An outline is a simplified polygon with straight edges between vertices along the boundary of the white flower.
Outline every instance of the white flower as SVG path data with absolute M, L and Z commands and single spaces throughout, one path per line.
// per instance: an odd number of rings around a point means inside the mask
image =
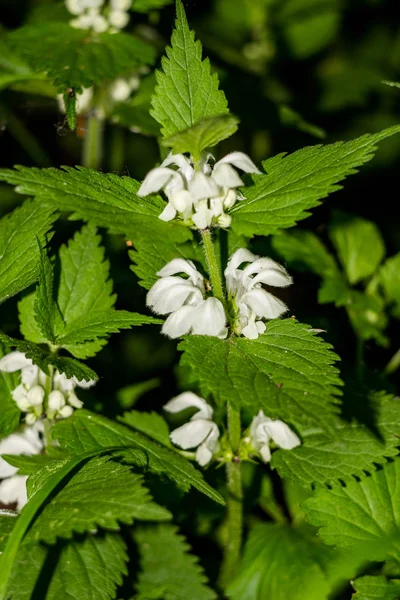
M 119 10 L 111 10 L 108 17 L 110 25 L 111 25 L 117 29 L 123 29 L 128 24 L 129 20 L 129 14 L 126 12 Z
M 161 278 L 153 286 L 147 295 L 146 303 L 155 313 L 169 316 L 163 324 L 162 333 L 172 338 L 177 338 L 187 334 L 216 336 L 223 338 L 227 335 L 225 312 L 221 302 L 217 298 L 210 297 L 205 299 L 205 285 L 204 278 L 197 270 L 192 261 L 181 259 L 174 259 L 156 274 Z M 183 273 L 187 275 L 188 279 L 182 278 Z
M 0 442 L 0 477 L 3 481 L 0 484 L 0 502 L 6 505 L 16 503 L 18 511 L 23 507 L 27 500 L 26 485 L 27 476 L 16 475 L 18 469 L 5 461 L 1 456 L 3 454 L 23 454 L 28 455 L 39 454 L 44 446 L 43 442 L 39 434 L 43 432 L 43 424 L 38 422 L 32 426 L 27 426 L 20 432 L 12 434 Z
M 220 434 L 217 425 L 212 421 L 213 411 L 212 407 L 202 398 L 191 392 L 184 392 L 171 400 L 164 406 L 164 410 L 171 413 L 177 413 L 190 407 L 196 407 L 198 410 L 191 418 L 189 422 L 171 432 L 170 437 L 174 444 L 185 450 L 192 448 L 197 448 L 196 453 L 196 460 L 201 466 L 205 466 L 211 461 L 213 454 L 217 452 L 219 448 L 218 438 Z
M 200 229 L 205 229 L 211 226 L 228 227 L 232 219 L 224 211 L 232 208 L 236 201 L 244 197 L 235 189 L 244 184 L 234 168 L 250 173 L 261 173 L 248 156 L 240 152 L 233 152 L 211 166 L 208 162 L 214 158 L 211 154 L 204 154 L 201 159 L 199 170 L 195 170 L 192 158 L 188 158 L 182 154 L 170 154 L 159 167 L 151 170 L 145 178 L 138 192 L 138 196 L 145 196 L 162 190 L 167 197 L 168 203 L 165 209 L 158 217 L 165 221 L 170 221 L 177 216 L 190 226 L 194 226 Z
M 229 299 L 233 306 L 236 317 L 233 329 L 237 334 L 241 334 L 250 339 L 256 339 L 260 333 L 265 332 L 266 326 L 260 319 L 273 319 L 278 317 L 287 310 L 286 304 L 262 288 L 263 284 L 276 287 L 285 287 L 292 284 L 292 279 L 283 267 L 269 258 L 262 258 L 253 254 L 248 249 L 240 248 L 232 255 L 225 270 L 226 283 Z M 238 268 L 244 263 L 250 263 L 243 269 Z
M 250 429 L 250 437 L 251 443 L 255 451 L 260 454 L 263 461 L 267 463 L 271 458 L 271 453 L 269 444 L 271 440 L 278 446 L 283 449 L 292 449 L 300 445 L 301 442 L 297 435 L 281 420 L 274 420 L 265 416 L 261 409 L 257 416 L 253 418 Z

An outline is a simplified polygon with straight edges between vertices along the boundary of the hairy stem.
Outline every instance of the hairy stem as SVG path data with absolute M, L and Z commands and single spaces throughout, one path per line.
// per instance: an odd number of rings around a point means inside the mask
M 225 305 L 225 300 L 220 271 L 210 230 L 206 229 L 201 231 L 201 235 L 203 243 L 203 247 L 206 258 L 213 294 L 213 295 Z
M 233 453 L 232 461 L 226 464 L 227 476 L 227 487 L 228 491 L 226 525 L 226 538 L 224 552 L 224 557 L 221 570 L 219 583 L 222 589 L 226 589 L 229 584 L 237 573 L 241 554 L 243 523 L 243 506 L 241 470 L 238 453 L 241 436 L 241 427 L 240 412 L 234 409 L 232 405 L 228 404 L 228 434 Z
M 104 121 L 96 116 L 95 111 L 92 111 L 87 118 L 87 127 L 84 139 L 83 147 L 82 164 L 86 167 L 94 169 L 98 169 L 102 166 L 103 152 L 103 143 Z

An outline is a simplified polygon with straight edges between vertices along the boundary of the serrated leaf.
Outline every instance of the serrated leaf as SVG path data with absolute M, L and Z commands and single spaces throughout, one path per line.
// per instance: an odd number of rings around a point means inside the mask
M 365 219 L 337 211 L 334 218 L 329 231 L 331 239 L 336 248 L 340 260 L 343 266 L 350 284 L 355 285 L 360 281 L 369 277 L 373 274 L 379 265 L 383 258 L 385 253 L 385 246 L 381 233 L 374 223 Z
M 143 477 L 132 472 L 128 466 L 113 462 L 107 457 L 99 457 L 91 460 L 84 465 L 51 500 L 41 511 L 28 535 L 30 541 L 43 541 L 49 543 L 54 543 L 58 537 L 69 538 L 74 532 L 83 533 L 101 527 L 110 530 L 118 530 L 121 523 L 131 524 L 134 519 L 145 520 L 168 520 L 171 516 L 168 510 L 154 503 L 147 489 L 142 485 Z
M 50 228 L 56 217 L 53 208 L 43 202 L 33 201 L 26 201 L 23 205 L 4 217 L 0 221 L 0 303 L 21 291 L 36 281 L 38 277 L 40 256 L 38 242 L 43 247 L 46 243 Z
M 38 365 L 42 371 L 49 375 L 49 365 L 55 367 L 60 373 L 64 373 L 69 378 L 76 377 L 79 381 L 92 379 L 96 381 L 98 378 L 95 372 L 87 366 L 73 358 L 53 354 L 50 350 L 28 341 L 20 340 L 9 337 L 0 331 L 0 341 L 25 354 L 27 358 L 31 358 L 34 364 Z
M 194 33 L 189 28 L 181 0 L 177 0 L 176 5 L 177 16 L 175 29 L 171 39 L 171 47 L 166 49 L 167 57 L 163 57 L 161 65 L 162 71 L 156 71 L 157 85 L 152 101 L 153 109 L 150 114 L 162 125 L 162 133 L 165 138 L 192 127 L 205 117 L 211 117 L 228 113 L 227 103 L 224 93 L 218 89 L 218 78 L 216 74 L 211 75 L 209 59 L 202 60 L 202 50 L 201 43 L 195 40 Z
M 232 226 L 238 233 L 248 236 L 273 234 L 284 228 L 292 227 L 296 222 L 309 216 L 309 210 L 319 205 L 322 199 L 343 187 L 339 184 L 346 176 L 356 173 L 358 167 L 367 162 L 373 157 L 378 142 L 400 131 L 399 125 L 374 134 L 368 134 L 348 142 L 340 142 L 324 146 L 318 145 L 301 149 L 287 156 L 280 154 L 263 162 L 266 175 L 252 175 L 251 179 L 253 183 L 242 190 L 247 198 L 236 204 L 232 210 Z
M 137 591 L 136 600 L 187 600 L 214 600 L 218 596 L 206 585 L 207 580 L 196 556 L 190 554 L 190 548 L 183 536 L 179 534 L 176 527 L 172 525 L 159 525 L 157 526 L 139 527 L 134 530 L 133 536 L 139 547 L 141 570 L 136 587 Z
M 66 23 L 57 22 L 27 25 L 16 30 L 9 34 L 8 41 L 11 47 L 36 71 L 45 72 L 63 94 L 67 88 L 72 88 L 77 92 L 107 80 L 111 80 L 130 72 L 138 66 L 152 64 L 155 58 L 155 50 L 151 45 L 131 35 L 119 32 L 111 35 L 107 33 L 94 33 L 71 27 Z
M 57 311 L 53 296 L 53 268 L 45 250 L 40 249 L 39 276 L 39 284 L 36 289 L 36 295 L 34 303 L 34 316 L 40 332 L 45 340 L 55 344 L 56 339 L 55 330 L 57 316 L 60 322 L 61 317 Z
M 159 475 L 164 475 L 176 482 L 178 486 L 187 491 L 192 486 L 219 503 L 224 503 L 222 497 L 204 481 L 202 474 L 190 463 L 176 452 L 160 445 L 139 433 L 133 431 L 127 427 L 82 409 L 75 412 L 72 418 L 58 422 L 54 429 L 54 438 L 59 440 L 61 447 L 66 449 L 72 455 L 78 455 L 90 451 L 103 448 L 130 448 L 141 451 L 147 456 L 147 468 Z
M 329 421 L 337 414 L 341 381 L 334 363 L 339 358 L 333 352 L 331 346 L 318 337 L 309 326 L 299 323 L 292 319 L 269 321 L 266 332 L 255 341 L 236 336 L 224 341 L 214 337 L 198 336 L 187 337 L 178 348 L 184 352 L 180 364 L 191 369 L 191 381 L 198 383 L 204 397 L 211 395 L 219 405 L 229 401 L 237 408 L 246 407 L 256 414 L 261 407 L 269 417 L 276 417 L 296 425 L 300 430 L 308 424 L 329 427 Z
M 157 441 L 167 447 L 172 447 L 169 436 L 169 428 L 162 416 L 155 412 L 145 412 L 132 410 L 132 411 L 124 413 L 123 417 L 120 418 L 121 422 Z
M 357 600 L 398 600 L 400 597 L 400 580 L 390 580 L 383 576 L 365 576 L 355 580 L 352 584 L 357 593 L 352 596 L 352 599 Z
M 301 271 L 310 271 L 324 278 L 336 275 L 338 271 L 335 259 L 328 251 L 317 235 L 310 231 L 302 230 L 292 230 L 287 232 L 283 232 L 272 238 L 272 245 L 274 249 L 285 261 L 288 267 Z
M 380 544 L 383 539 L 397 536 L 396 545 L 399 546 L 400 499 L 400 460 L 396 459 L 392 462 L 387 464 L 380 470 L 374 472 L 360 482 L 349 483 L 346 487 L 333 489 L 329 491 L 318 491 L 303 503 L 302 507 L 306 513 L 308 519 L 313 525 L 320 527 L 319 534 L 323 541 L 328 544 L 333 544 L 339 547 L 351 547 L 359 543 L 376 546 L 376 554 L 372 559 L 377 560 L 383 560 L 382 551 Z
M 11 600 L 31 600 L 35 589 L 40 586 L 42 600 L 76 600 L 113 600 L 116 596 L 116 588 L 122 584 L 123 578 L 127 571 L 126 567 L 127 555 L 125 544 L 121 536 L 108 532 L 93 536 L 89 535 L 85 537 L 77 536 L 68 542 L 62 541 L 50 548 L 40 544 L 24 544 L 21 548 L 15 565 L 10 583 Z M 20 577 L 23 570 L 24 576 Z
M 175 134 L 166 138 L 162 141 L 162 145 L 170 147 L 173 153 L 177 154 L 190 152 L 194 157 L 199 158 L 203 150 L 216 145 L 223 140 L 228 138 L 237 131 L 239 121 L 236 117 L 229 115 L 221 115 L 213 117 L 204 118 L 190 128 Z
M 378 394 L 371 402 L 371 409 L 374 413 L 374 431 L 369 430 L 366 425 L 355 422 L 349 423 L 338 419 L 335 435 L 330 436 L 324 432 L 314 432 L 304 435 L 300 446 L 287 452 L 281 450 L 274 452 L 271 465 L 277 469 L 281 477 L 292 480 L 306 488 L 339 485 L 339 482 L 353 482 L 355 477 L 365 477 L 365 473 L 376 469 L 378 465 L 386 464 L 386 458 L 397 456 L 399 452 L 398 424 L 400 419 L 400 400 L 387 396 L 382 397 Z
M 18 469 L 18 475 L 30 475 L 39 469 L 45 466 L 50 466 L 50 470 L 53 464 L 56 471 L 60 464 L 58 460 L 46 454 L 30 455 L 1 454 L 2 458 L 11 465 Z
M 14 527 L 18 514 L 17 512 L 6 510 L 0 510 L 0 552 L 2 552 L 9 535 Z
M 136 194 L 141 184 L 131 178 L 102 173 L 82 167 L 71 167 L 40 169 L 17 166 L 15 170 L 0 170 L 0 179 L 17 186 L 18 193 L 33 195 L 65 211 L 72 212 L 75 219 L 89 220 L 98 226 L 104 227 L 113 233 L 122 233 L 134 239 L 139 233 L 143 237 L 162 237 L 169 243 L 186 241 L 192 237 L 189 229 L 176 223 L 165 223 L 158 218 L 165 206 L 165 201 L 159 196 L 140 197 Z
M 304 600 L 326 600 L 330 591 L 330 586 L 323 570 L 315 557 L 315 551 L 306 538 L 302 536 L 300 529 L 296 530 L 286 526 L 274 524 L 263 524 L 253 527 L 245 547 L 244 554 L 237 576 L 228 589 L 227 596 L 233 600 L 263 600 L 269 598 L 276 600 Z M 328 548 L 321 545 L 317 547 L 321 554 L 326 553 L 332 558 L 334 553 Z
M 25 295 L 18 303 L 18 313 L 20 324 L 20 331 L 26 340 L 39 344 L 46 343 L 46 339 L 42 334 L 39 328 L 34 315 L 34 310 L 36 298 L 36 293 L 35 291 Z
M 0 439 L 12 433 L 18 427 L 21 416 L 21 412 L 11 395 L 11 392 L 19 385 L 19 379 L 17 373 L 8 373 L 0 371 Z M 0 358 L 8 353 L 8 347 L 0 341 Z

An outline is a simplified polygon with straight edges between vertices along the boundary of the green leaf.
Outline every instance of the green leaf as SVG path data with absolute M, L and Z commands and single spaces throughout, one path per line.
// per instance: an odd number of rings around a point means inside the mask
M 272 238 L 272 245 L 274 249 L 286 262 L 288 267 L 301 271 L 310 271 L 325 278 L 336 274 L 338 270 L 335 259 L 328 251 L 317 235 L 309 231 L 304 230 L 283 232 Z
M 30 475 L 45 466 L 57 469 L 60 465 L 60 461 L 46 454 L 30 455 L 25 455 L 3 454 L 0 456 L 11 465 L 18 468 L 18 475 Z
M 35 320 L 41 333 L 46 340 L 52 343 L 56 342 L 55 328 L 57 316 L 61 322 L 61 316 L 58 312 L 53 297 L 53 268 L 45 250 L 40 249 L 39 278 L 39 284 L 36 289 L 36 297 L 34 303 L 34 310 Z
M 165 6 L 173 3 L 173 0 L 134 0 L 132 8 L 133 12 L 145 13 L 151 10 L 155 10 L 161 8 Z
M 244 555 L 236 578 L 228 589 L 227 596 L 233 600 L 264 600 L 268 598 L 275 600 L 326 600 L 336 579 L 355 575 L 355 562 L 349 555 L 345 564 L 338 552 L 319 543 L 317 539 L 305 535 L 301 528 L 293 528 L 283 525 L 269 523 L 256 525 L 252 528 L 244 551 Z
M 176 28 L 173 32 L 171 40 L 171 48 L 166 49 L 167 56 L 162 59 L 162 71 L 156 71 L 157 85 L 152 101 L 153 107 L 151 114 L 162 126 L 162 133 L 165 138 L 190 128 L 206 117 L 212 117 L 228 113 L 227 103 L 224 93 L 218 89 L 218 78 L 216 74 L 211 75 L 209 59 L 202 60 L 202 47 L 200 42 L 195 40 L 195 35 L 189 28 L 181 0 L 177 0 L 176 5 L 177 16 L 176 23 Z
M 351 215 L 337 211 L 329 231 L 331 239 L 336 248 L 340 260 L 345 270 L 349 284 L 354 285 L 360 281 L 373 275 L 383 258 L 385 253 L 385 248 L 383 239 L 377 227 L 373 222 Z
M 4 551 L 4 547 L 9 535 L 14 527 L 18 513 L 16 512 L 2 509 L 0 512 L 0 552 Z
M 281 229 L 293 226 L 296 222 L 309 216 L 309 210 L 319 205 L 322 199 L 342 187 L 339 183 L 347 176 L 357 172 L 357 168 L 372 158 L 378 142 L 400 131 L 400 126 L 396 126 L 372 135 L 368 134 L 352 141 L 323 146 L 319 145 L 301 149 L 287 156 L 280 154 L 263 162 L 264 171 L 268 174 L 250 176 L 253 184 L 242 190 L 247 199 L 236 204 L 231 211 L 233 217 L 232 226 L 237 232 L 247 236 L 275 234 Z
M 166 138 L 161 142 L 165 146 L 170 147 L 173 153 L 177 154 L 189 152 L 195 157 L 200 157 L 202 151 L 207 148 L 215 146 L 221 141 L 228 138 L 237 131 L 239 120 L 233 116 L 230 114 L 204 118 L 190 128 Z
M 310 522 L 320 528 L 319 535 L 325 543 L 335 545 L 339 547 L 351 547 L 359 543 L 366 544 L 376 548 L 374 560 L 383 560 L 382 549 L 380 545 L 385 538 L 389 538 L 395 534 L 397 538 L 397 547 L 399 543 L 400 501 L 400 460 L 398 459 L 385 465 L 383 469 L 374 472 L 360 482 L 349 483 L 346 487 L 333 489 L 329 491 L 317 491 L 314 496 L 305 501 L 302 506 Z
M 27 294 L 18 302 L 18 306 L 20 326 L 20 331 L 26 340 L 39 344 L 46 343 L 46 338 L 42 335 L 35 318 L 35 313 L 36 291 Z
M 0 371 L 0 439 L 12 433 L 18 427 L 21 416 L 21 412 L 11 395 L 11 392 L 19 385 L 19 378 L 17 373 L 8 373 Z M 8 347 L 0 341 L 0 358 L 4 356 L 8 353 Z
M 85 537 L 80 536 L 66 542 L 62 541 L 50 548 L 40 544 L 24 544 L 21 548 L 17 558 L 10 583 L 11 596 L 12 600 L 31 600 L 34 596 L 34 592 L 39 586 L 43 600 L 76 600 L 113 600 L 116 596 L 116 588 L 123 583 L 123 577 L 127 572 L 126 563 L 128 558 L 124 541 L 121 536 L 108 532 L 93 536 L 89 535 Z
M 36 281 L 38 277 L 40 257 L 38 240 L 42 248 L 46 244 L 50 228 L 56 217 L 53 208 L 43 202 L 33 201 L 27 201 L 23 205 L 4 217 L 0 221 L 0 303 L 21 291 Z
M 165 206 L 165 201 L 159 196 L 140 197 L 136 195 L 140 184 L 132 178 L 102 173 L 82 167 L 57 169 L 51 168 L 41 169 L 18 166 L 15 170 L 0 170 L 0 179 L 16 186 L 19 193 L 35 196 L 65 211 L 73 212 L 73 219 L 89 220 L 98 226 L 107 228 L 111 233 L 122 233 L 135 239 L 140 233 L 140 237 L 160 237 L 165 239 L 166 243 L 183 242 L 191 238 L 191 232 L 185 227 L 176 223 L 165 223 L 158 218 Z
M 357 593 L 351 597 L 355 600 L 398 600 L 400 596 L 400 580 L 389 580 L 383 576 L 365 576 L 355 580 L 352 584 Z
M 171 525 L 159 525 L 135 528 L 133 535 L 135 540 L 139 547 L 141 568 L 137 585 L 137 591 L 136 600 L 189 600 L 214 600 L 218 596 L 206 585 L 207 580 L 197 558 L 190 553 L 190 548 L 183 537 L 179 535 L 175 526 Z
M 399 253 L 386 260 L 386 261 L 381 267 L 378 274 L 379 280 L 382 286 L 386 298 L 389 303 L 394 304 L 394 312 L 396 317 L 400 318 L 400 280 L 399 276 L 400 268 L 400 253 Z
M 0 341 L 26 354 L 27 358 L 31 358 L 34 364 L 38 365 L 42 371 L 49 375 L 49 365 L 55 367 L 60 373 L 64 373 L 69 378 L 76 377 L 79 381 L 92 379 L 97 380 L 98 378 L 95 372 L 86 365 L 72 358 L 53 354 L 49 349 L 43 348 L 31 342 L 12 338 L 0 332 Z
M 101 527 L 110 530 L 118 530 L 121 523 L 131 524 L 134 519 L 145 520 L 168 520 L 171 516 L 168 510 L 158 505 L 153 502 L 147 489 L 142 485 L 143 477 L 131 471 L 129 466 L 123 465 L 113 462 L 107 457 L 99 457 L 91 460 L 84 465 L 51 500 L 41 511 L 28 535 L 29 541 L 43 541 L 49 543 L 54 543 L 58 537 L 68 538 L 75 532 L 82 533 Z
M 67 23 L 53 22 L 27 25 L 16 30 L 9 34 L 8 41 L 13 49 L 36 71 L 45 72 L 62 93 L 70 87 L 79 93 L 83 88 L 87 88 L 132 72 L 136 67 L 141 65 L 152 64 L 155 58 L 155 50 L 151 45 L 129 34 L 121 33 L 93 33 L 83 30 L 70 27 Z
M 172 447 L 169 436 L 169 429 L 166 422 L 162 416 L 155 412 L 145 412 L 132 410 L 132 411 L 124 413 L 123 417 L 120 418 L 121 422 L 137 430 L 151 438 L 157 441 L 161 444 L 168 447 Z
M 142 451 L 147 457 L 146 467 L 159 475 L 165 475 L 174 481 L 181 488 L 187 491 L 192 486 L 219 503 L 224 504 L 222 497 L 204 481 L 202 474 L 190 463 L 176 452 L 160 445 L 139 433 L 133 431 L 127 427 L 82 409 L 74 413 L 73 417 L 57 423 L 54 429 L 54 438 L 60 442 L 61 447 L 66 449 L 72 455 L 78 455 L 90 451 L 103 448 L 130 448 Z
M 400 418 L 400 400 L 394 399 L 388 395 L 376 394 L 370 401 L 370 409 L 374 414 L 374 431 L 369 430 L 366 425 L 355 422 L 348 423 L 338 419 L 335 434 L 331 436 L 324 432 L 311 432 L 303 436 L 302 445 L 289 451 L 280 450 L 273 453 L 272 466 L 277 469 L 281 477 L 292 480 L 306 488 L 337 485 L 344 482 L 353 482 L 355 477 L 365 477 L 365 473 L 375 470 L 378 466 L 386 463 L 386 458 L 393 457 L 399 453 L 398 425 Z M 363 398 L 364 405 L 367 399 Z
M 204 336 L 187 337 L 178 348 L 184 352 L 181 361 L 182 365 L 191 369 L 191 381 L 198 383 L 205 398 L 211 394 L 219 405 L 229 401 L 237 408 L 246 407 L 255 414 L 262 408 L 269 417 L 277 417 L 302 428 L 308 425 L 329 427 L 329 423 L 339 410 L 338 406 L 341 382 L 337 368 L 332 365 L 338 358 L 332 351 L 332 347 L 317 336 L 315 332 L 307 325 L 299 323 L 292 319 L 269 321 L 266 332 L 256 340 L 251 340 L 241 337 L 233 337 L 226 340 Z

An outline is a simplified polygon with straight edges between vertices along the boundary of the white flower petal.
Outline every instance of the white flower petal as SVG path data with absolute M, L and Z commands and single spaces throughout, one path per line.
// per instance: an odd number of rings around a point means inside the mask
M 256 173 L 261 174 L 261 172 L 247 155 L 241 152 L 232 152 L 224 157 L 216 163 L 214 168 L 217 168 L 219 165 L 227 163 L 232 165 L 241 170 L 248 173 Z
M 235 190 L 231 189 L 229 189 L 223 199 L 223 204 L 225 209 L 229 209 L 233 207 L 238 199 L 239 194 Z
M 125 27 L 128 23 L 130 18 L 128 13 L 120 10 L 114 10 L 109 13 L 108 17 L 110 24 L 114 27 L 118 29 L 121 29 Z
M 265 332 L 266 328 L 266 324 L 264 322 L 260 321 L 256 321 L 256 325 L 257 329 L 260 334 Z
M 163 188 L 168 182 L 172 177 L 181 177 L 180 174 L 168 168 L 159 167 L 149 171 L 141 185 L 137 193 L 138 196 L 146 196 L 153 193 L 157 192 Z
M 168 402 L 163 407 L 166 411 L 174 414 L 186 409 L 187 408 L 194 407 L 200 410 L 194 417 L 201 414 L 202 418 L 211 419 L 213 414 L 213 410 L 211 406 L 202 398 L 190 391 L 186 391 L 173 398 Z
M 215 425 L 213 422 L 206 419 L 200 419 L 196 420 L 192 420 L 171 432 L 170 437 L 173 443 L 183 449 L 195 448 L 203 442 L 209 434 Z
M 188 189 L 192 196 L 194 201 L 218 196 L 222 193 L 220 189 L 213 179 L 207 176 L 200 172 L 196 172 L 188 184 Z
M 73 410 L 72 406 L 66 405 L 65 405 L 58 411 L 57 416 L 63 418 L 68 418 L 73 415 Z
M 271 453 L 270 448 L 268 444 L 264 444 L 260 449 L 259 452 L 264 463 L 268 463 L 271 459 Z
M 146 303 L 152 310 L 158 314 L 168 314 L 179 309 L 186 301 L 191 294 L 194 294 L 201 302 L 202 298 L 202 292 L 189 280 L 185 280 L 179 277 L 169 276 L 162 278 L 155 283 L 148 293 L 146 299 Z
M 233 167 L 228 164 L 220 164 L 214 168 L 212 175 L 213 180 L 220 186 L 226 188 L 236 188 L 244 185 L 242 180 L 237 173 Z
M 174 219 L 176 215 L 176 210 L 171 202 L 168 202 L 165 207 L 163 211 L 160 214 L 158 218 L 163 221 L 168 222 Z
M 265 424 L 266 429 L 268 430 L 269 434 L 272 439 L 280 448 L 287 449 L 291 449 L 299 446 L 301 442 L 297 435 L 291 430 L 287 424 L 280 420 L 271 420 L 270 422 Z
M 232 271 L 237 269 L 242 263 L 249 262 L 251 263 L 258 259 L 259 257 L 251 252 L 245 248 L 240 248 L 235 251 L 228 262 L 227 266 L 226 271 Z
M 29 390 L 27 395 L 29 401 L 32 406 L 41 406 L 43 402 L 45 393 L 45 390 L 40 386 L 35 386 Z
M 187 213 L 188 211 L 192 211 L 193 203 L 193 199 L 189 191 L 185 190 L 180 190 L 170 196 L 170 201 L 173 206 L 178 212 L 183 213 Z
M 253 289 L 243 295 L 241 301 L 247 304 L 251 310 L 253 312 L 259 317 L 270 319 L 275 319 L 287 311 L 287 307 L 284 302 L 262 289 Z
M 157 272 L 157 276 L 164 277 L 181 273 L 187 274 L 190 278 L 194 285 L 199 286 L 204 280 L 203 276 L 197 270 L 193 262 L 189 260 L 181 259 L 177 258 L 167 263 L 161 270 Z
M 226 323 L 226 318 L 224 309 L 222 304 L 217 298 L 210 297 L 199 304 L 196 308 L 193 320 L 192 333 L 195 335 L 199 335 L 218 336 L 225 327 Z
M 186 305 L 174 312 L 167 318 L 162 327 L 161 332 L 171 338 L 175 339 L 189 333 L 192 327 L 196 306 L 192 306 Z
M 0 502 L 5 505 L 17 503 L 17 509 L 21 510 L 27 501 L 27 497 L 26 484 L 27 476 L 15 475 L 0 482 Z
M 65 404 L 65 398 L 61 391 L 57 390 L 53 390 L 49 395 L 48 401 L 48 405 L 49 409 L 56 412 L 60 410 Z
M 73 407 L 77 409 L 82 408 L 82 407 L 84 403 L 72 392 L 71 391 L 68 395 L 68 404 Z
M 249 339 L 253 340 L 258 338 L 259 334 L 259 332 L 256 324 L 254 320 L 251 320 L 241 331 L 242 335 Z
M 46 376 L 35 364 L 30 366 L 24 367 L 21 371 L 21 379 L 22 383 L 28 387 L 28 388 L 38 383 L 39 376 L 46 378 Z
M 16 351 L 8 354 L 1 358 L 0 363 L 0 371 L 5 372 L 14 372 L 23 369 L 32 365 L 32 360 L 27 358 L 24 353 Z
M 282 269 L 275 269 L 264 269 L 257 275 L 252 279 L 251 288 L 258 283 L 264 283 L 264 284 L 276 287 L 286 287 L 292 284 L 293 282 L 292 278 L 287 272 Z
M 72 378 L 72 379 L 77 387 L 84 389 L 88 389 L 96 384 L 98 382 L 95 380 L 84 380 L 86 379 L 79 380 L 75 377 Z
M 223 213 L 217 219 L 218 225 L 222 228 L 226 229 L 226 228 L 230 227 L 232 221 L 232 217 L 230 215 Z
M 203 230 L 209 228 L 211 225 L 213 217 L 213 212 L 209 209 L 205 203 L 197 207 L 196 211 L 192 217 L 193 222 L 199 230 Z
M 208 448 L 206 442 L 205 442 L 201 444 L 200 445 L 197 449 L 195 457 L 196 461 L 199 465 L 203 467 L 205 466 L 211 461 L 213 454 Z

